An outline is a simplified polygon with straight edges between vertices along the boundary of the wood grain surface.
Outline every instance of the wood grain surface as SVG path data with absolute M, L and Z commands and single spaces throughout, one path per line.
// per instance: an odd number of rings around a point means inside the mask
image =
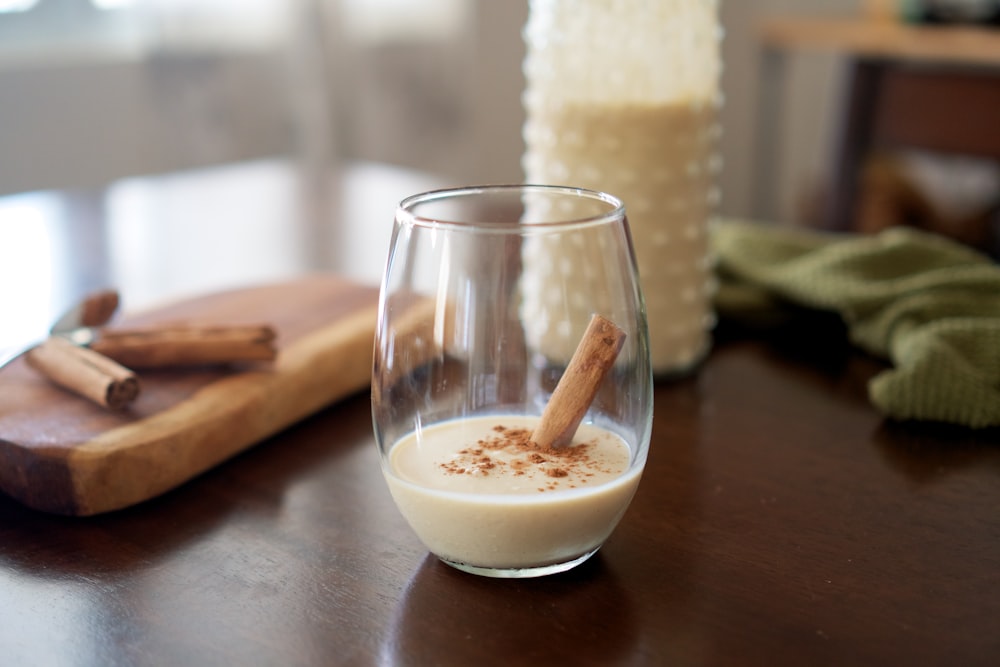
M 314 275 L 294 281 L 211 294 L 179 302 L 121 321 L 122 326 L 148 326 L 167 323 L 270 324 L 278 330 L 278 360 L 234 366 L 141 371 L 141 395 L 126 412 L 106 410 L 53 385 L 19 359 L 0 371 L 0 489 L 32 508 L 69 515 L 90 515 L 126 507 L 163 493 L 325 406 L 369 386 L 371 355 L 377 304 L 377 288 L 361 286 L 331 275 Z

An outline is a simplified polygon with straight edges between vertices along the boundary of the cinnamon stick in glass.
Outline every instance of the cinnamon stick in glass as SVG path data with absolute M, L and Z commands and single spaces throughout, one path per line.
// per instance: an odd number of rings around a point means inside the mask
M 78 346 L 58 336 L 52 336 L 26 353 L 28 363 L 55 383 L 111 410 L 122 410 L 138 397 L 140 389 L 138 380 L 131 370 L 92 350 Z
M 276 333 L 272 327 L 264 325 L 200 326 L 188 325 L 128 330 L 103 330 L 90 346 L 94 350 L 130 368 L 143 369 L 222 364 L 249 361 L 269 361 L 276 358 L 277 351 L 275 343 Z
M 569 444 L 594 398 L 602 381 L 613 364 L 624 343 L 626 335 L 617 325 L 602 316 L 594 314 L 565 371 L 558 383 L 543 412 L 540 422 L 533 432 L 531 440 L 541 448 L 565 446 Z

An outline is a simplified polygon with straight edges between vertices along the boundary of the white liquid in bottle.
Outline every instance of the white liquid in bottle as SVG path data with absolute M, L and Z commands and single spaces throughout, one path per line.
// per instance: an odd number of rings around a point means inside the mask
M 708 352 L 713 318 L 711 300 L 714 287 L 707 240 L 708 224 L 718 200 L 718 120 L 719 37 L 716 0 L 614 0 L 586 3 L 535 0 L 525 34 L 529 52 L 524 67 L 527 79 L 524 170 L 527 182 L 567 185 L 604 191 L 620 197 L 626 205 L 647 309 L 653 370 L 658 374 L 681 373 L 693 367 Z M 547 277 L 552 271 L 575 272 L 573 280 L 587 280 L 588 255 L 602 250 L 545 246 L 541 241 L 526 248 L 525 309 L 544 312 Z M 540 327 L 529 333 L 532 343 L 549 356 L 564 357 L 572 338 Z M 603 304 L 580 304 L 579 318 L 584 321 Z

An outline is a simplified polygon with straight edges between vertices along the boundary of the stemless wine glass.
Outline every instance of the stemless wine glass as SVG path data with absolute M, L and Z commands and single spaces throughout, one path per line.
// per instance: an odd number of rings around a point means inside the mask
M 593 191 L 556 186 L 500 185 L 434 191 L 406 198 L 398 208 L 381 290 L 372 379 L 373 420 L 384 476 L 399 510 L 430 552 L 460 570 L 496 577 L 538 576 L 568 570 L 593 555 L 614 530 L 635 493 L 647 456 L 652 414 L 652 380 L 645 313 L 624 206 L 616 197 Z M 545 408 L 595 314 L 609 320 L 625 334 L 624 342 L 594 392 L 571 443 L 541 446 L 533 436 Z

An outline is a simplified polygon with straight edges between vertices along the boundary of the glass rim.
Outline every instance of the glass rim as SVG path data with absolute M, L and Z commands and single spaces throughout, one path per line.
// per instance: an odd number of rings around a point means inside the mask
M 516 234 L 528 230 L 546 230 L 597 225 L 626 219 L 625 204 L 619 197 L 606 192 L 586 188 L 571 186 L 526 183 L 522 184 L 491 184 L 441 188 L 407 196 L 398 203 L 396 210 L 396 223 L 413 226 L 448 229 L 466 229 L 489 233 Z M 573 216 L 549 221 L 485 220 L 455 220 L 418 214 L 416 207 L 428 203 L 465 198 L 475 196 L 532 192 L 574 198 L 581 198 L 606 204 L 607 210 L 593 215 Z

